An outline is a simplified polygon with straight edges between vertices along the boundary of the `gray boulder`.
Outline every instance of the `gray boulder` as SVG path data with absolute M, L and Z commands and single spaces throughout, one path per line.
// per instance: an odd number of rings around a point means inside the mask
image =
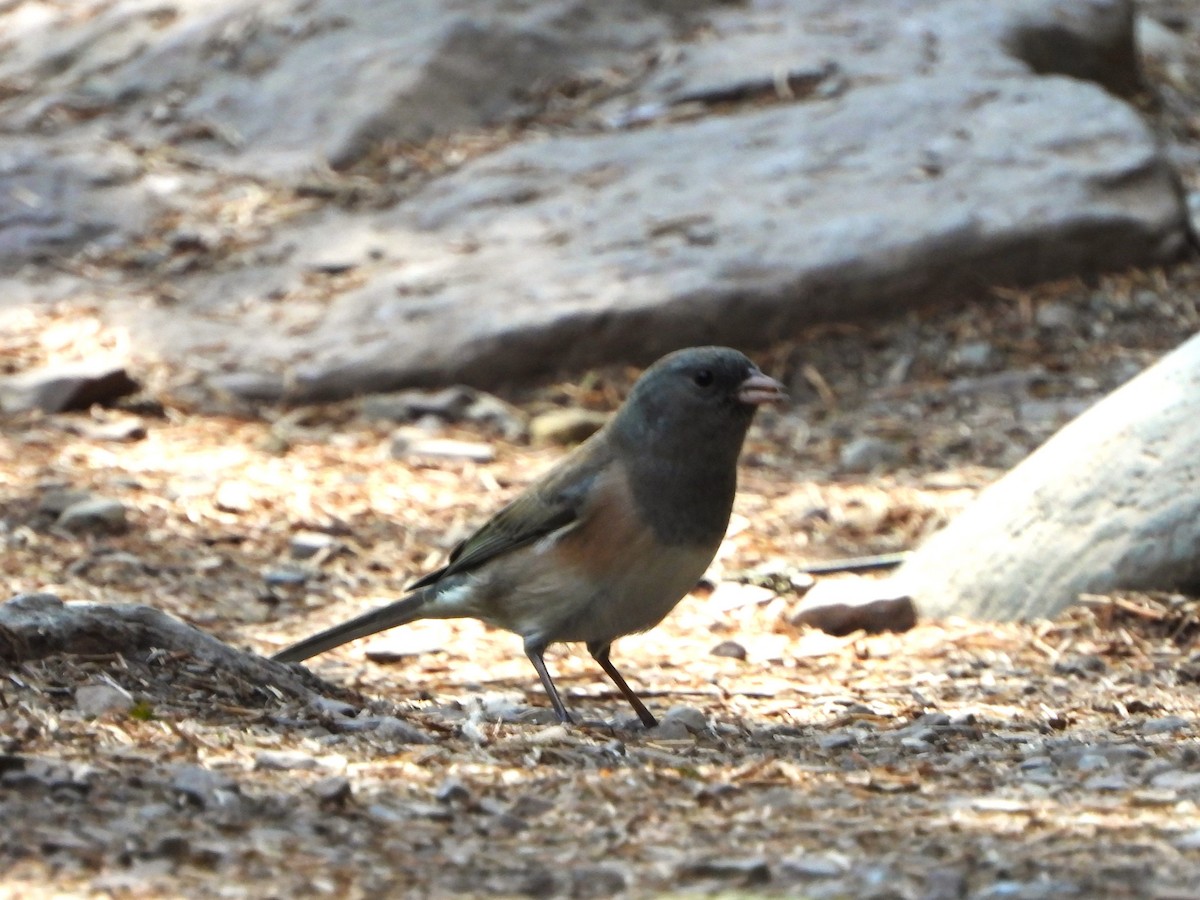
M 1003 620 L 1054 616 L 1085 592 L 1104 593 L 1120 589 L 1200 591 L 1200 466 L 1196 465 L 1200 436 L 1200 336 L 1196 336 L 1071 422 L 1012 471 L 983 492 L 971 506 L 917 550 L 895 574 L 896 590 L 914 598 L 921 616 L 938 618 L 950 615 Z
M 200 388 L 249 400 L 311 400 L 452 382 L 487 387 L 546 372 L 618 360 L 641 363 L 682 344 L 716 341 L 753 347 L 794 333 L 811 323 L 978 293 L 987 287 L 1172 261 L 1187 244 L 1187 218 L 1176 175 L 1156 137 L 1124 98 L 1140 83 L 1130 0 L 1029 0 L 1000 4 L 940 0 L 898 5 L 862 0 L 788 0 L 764 5 L 650 0 L 444 3 L 433 0 L 238 0 L 165 6 L 148 0 L 0 9 L 0 26 L 15 37 L 0 63 L 0 128 L 23 136 L 0 164 L 0 194 L 21 201 L 0 209 L 0 260 L 21 303 L 87 302 L 149 357 L 185 361 Z

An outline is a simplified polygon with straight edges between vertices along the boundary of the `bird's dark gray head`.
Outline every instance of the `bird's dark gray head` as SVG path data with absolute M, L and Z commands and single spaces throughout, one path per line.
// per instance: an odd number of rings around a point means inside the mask
M 646 370 L 609 426 L 610 437 L 630 458 L 635 496 L 661 538 L 672 543 L 719 541 L 726 528 L 736 486 L 736 462 L 757 405 L 783 399 L 782 386 L 762 373 L 743 353 L 725 347 L 698 347 L 671 353 Z
M 640 432 L 642 440 L 662 440 L 677 436 L 687 443 L 721 436 L 738 447 L 758 405 L 784 398 L 782 386 L 766 376 L 743 354 L 731 348 L 711 346 L 685 349 L 665 356 L 649 368 L 636 383 L 614 424 Z

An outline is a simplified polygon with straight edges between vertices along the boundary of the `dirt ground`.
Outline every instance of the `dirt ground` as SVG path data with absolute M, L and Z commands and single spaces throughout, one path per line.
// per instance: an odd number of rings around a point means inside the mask
M 553 648 L 548 661 L 583 726 L 556 726 L 517 639 L 472 623 L 421 623 L 311 660 L 329 696 L 362 709 L 357 726 L 176 654 L 106 654 L 0 665 L 0 897 L 733 896 L 884 898 L 1200 897 L 1200 605 L 1175 595 L 1092 597 L 1058 620 L 1025 623 L 927 622 L 904 634 L 830 636 L 789 624 L 803 600 L 805 564 L 910 548 L 1075 414 L 1200 329 L 1200 266 L 1190 261 L 1173 268 L 1015 290 L 886 322 L 823 326 L 753 356 L 791 388 L 792 404 L 760 415 L 747 446 L 733 525 L 705 590 L 698 590 L 656 631 L 617 642 L 613 658 L 665 724 L 646 732 L 580 648 Z M 120 409 L 7 419 L 0 449 L 0 598 L 40 589 L 70 600 L 151 604 L 238 645 L 264 654 L 398 593 L 479 521 L 562 453 L 470 420 L 438 424 L 439 435 L 493 446 L 491 462 L 390 457 L 392 425 L 365 418 L 358 402 L 233 416 L 200 411 L 171 394 L 186 372 L 146 368 L 147 393 Z M 8 321 L 0 332 L 0 356 L 8 370 L 113 343 L 99 322 L 47 308 Z M 559 406 L 613 410 L 636 373 L 615 368 L 506 394 L 512 424 Z M 1200 139 L 1192 69 L 1153 73 L 1159 95 L 1146 109 L 1185 150 Z M 56 490 L 90 491 L 123 504 L 124 527 L 70 531 L 55 525 Z M 291 545 L 306 531 L 332 540 L 302 560 Z M 869 437 L 876 465 L 858 473 L 850 451 Z M 1181 154 L 1185 187 L 1200 187 L 1196 155 Z M 1196 3 L 1161 3 L 1158 11 L 1194 20 Z
M 886 323 L 823 328 L 757 357 L 792 387 L 793 405 L 761 416 L 748 442 L 732 533 L 710 576 L 717 589 L 690 596 L 658 630 L 618 642 L 614 656 L 666 724 L 645 732 L 579 648 L 557 648 L 549 661 L 585 726 L 556 726 L 516 639 L 472 623 L 420 623 L 313 660 L 330 693 L 363 708 L 361 731 L 176 655 L 56 657 L 7 668 L 0 683 L 1 895 L 154 897 L 423 896 L 795 895 L 814 897 L 1192 897 L 1200 895 L 1200 700 L 1196 602 L 1171 595 L 1094 598 L 1058 621 L 1022 624 L 926 623 L 903 635 L 833 637 L 788 624 L 802 600 L 802 579 L 778 576 L 810 562 L 908 548 L 1079 410 L 1197 330 L 1200 269 L 1188 263 L 1170 272 L 1129 273 L 1092 284 L 1057 284 Z M 239 645 L 266 652 L 398 592 L 479 519 L 563 451 L 502 438 L 486 423 L 445 424 L 443 435 L 493 445 L 494 462 L 389 459 L 391 426 L 366 420 L 355 402 L 237 418 L 189 413 L 167 405 L 10 420 L 0 454 L 3 594 L 46 589 L 66 599 L 150 603 Z M 559 405 L 612 409 L 636 372 L 612 370 L 508 396 L 518 420 Z M 127 525 L 112 533 L 57 528 L 45 499 L 61 488 L 89 490 L 125 504 Z M 841 471 L 842 451 L 864 435 L 883 439 L 897 455 L 870 475 Z M 13 352 L 42 352 L 64 323 L 40 321 L 36 333 L 5 335 Z M 290 541 L 304 530 L 332 534 L 334 542 L 306 561 L 293 558 Z M 131 703 L 95 716 L 83 686 L 126 692 Z M 133 422 L 133 440 L 113 441 L 114 425 Z M 771 584 L 778 594 L 737 588 L 743 581 Z

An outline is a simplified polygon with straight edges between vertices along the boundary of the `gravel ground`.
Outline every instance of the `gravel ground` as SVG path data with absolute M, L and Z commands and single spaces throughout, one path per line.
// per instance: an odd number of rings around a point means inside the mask
M 1170 269 L 1051 284 L 884 322 L 824 326 L 754 356 L 791 387 L 793 405 L 761 416 L 749 440 L 732 532 L 708 579 L 658 630 L 618 642 L 614 657 L 664 723 L 645 732 L 579 648 L 556 648 L 548 661 L 585 726 L 558 727 L 515 638 L 468 623 L 423 623 L 313 660 L 330 696 L 361 709 L 358 728 L 175 654 L 105 654 L 0 665 L 0 897 L 580 896 L 765 895 L 876 898 L 1197 897 L 1200 883 L 1200 665 L 1195 598 L 1165 595 L 1094 596 L 1058 620 L 999 625 L 963 621 L 927 622 L 902 635 L 825 635 L 790 624 L 810 581 L 796 570 L 811 562 L 909 549 L 1075 414 L 1200 329 L 1200 267 L 1191 261 Z M 228 416 L 194 408 L 168 390 L 179 374 L 166 366 L 140 372 L 150 389 L 120 409 L 7 419 L 0 455 L 0 595 L 44 589 L 65 598 L 152 604 L 243 647 L 266 653 L 398 591 L 563 451 L 522 437 L 548 410 L 613 410 L 636 373 L 618 368 L 507 394 L 482 418 L 424 421 L 406 435 L 449 437 L 490 459 L 392 457 L 394 424 L 370 418 L 359 403 Z M 1179 158 L 1185 188 L 1197 189 L 1197 60 L 1151 69 L 1158 95 L 1145 103 Z M 113 337 L 49 310 L 0 330 L 0 355 L 12 369 L 50 358 L 64 346 L 106 348 Z M 63 527 L 64 490 L 109 499 L 120 516 Z M 1175 27 L 1200 28 L 1196 3 L 1152 4 Z

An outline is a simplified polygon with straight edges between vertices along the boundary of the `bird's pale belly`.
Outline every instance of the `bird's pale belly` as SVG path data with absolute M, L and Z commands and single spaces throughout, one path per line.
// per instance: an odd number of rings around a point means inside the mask
M 490 625 L 547 642 L 607 642 L 624 635 L 646 630 L 658 624 L 698 582 L 715 554 L 715 547 L 660 547 L 653 555 L 632 553 L 628 565 L 598 580 L 583 574 L 550 567 L 539 577 L 530 577 L 530 566 L 521 566 L 524 577 L 520 582 L 506 580 L 503 571 L 493 571 L 488 586 L 478 585 L 476 596 L 485 601 L 472 613 Z

